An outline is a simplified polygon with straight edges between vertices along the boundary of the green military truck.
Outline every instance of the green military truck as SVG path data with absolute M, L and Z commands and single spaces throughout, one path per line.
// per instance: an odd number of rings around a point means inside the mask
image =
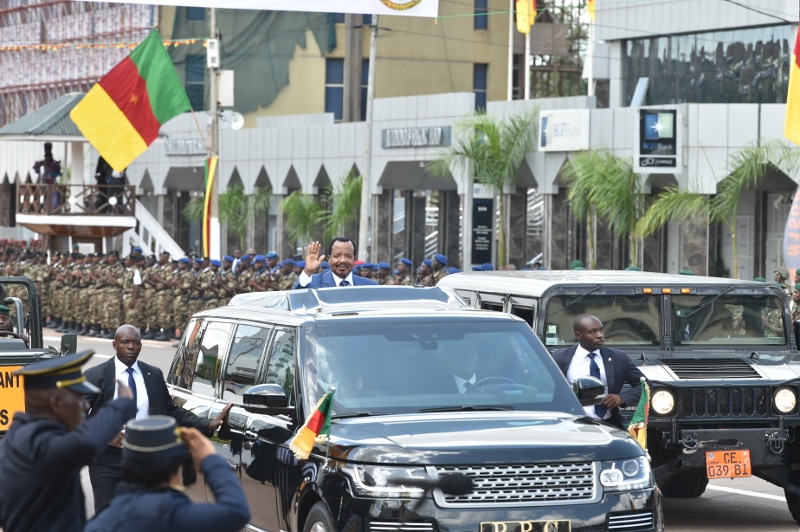
M 15 369 L 41 360 L 75 352 L 77 343 L 77 335 L 71 334 L 63 335 L 60 350 L 53 347 L 44 347 L 42 329 L 43 329 L 40 300 L 33 281 L 26 277 L 0 277 L 0 302 L 11 310 L 11 320 L 10 324 L 5 320 L 0 323 L 6 327 L 0 327 L 0 435 L 7 430 L 12 420 L 14 412 L 24 410 L 24 394 L 21 378 L 11 374 Z
M 574 344 L 573 320 L 580 314 L 594 314 L 605 324 L 605 345 L 627 351 L 649 381 L 651 389 L 648 448 L 657 482 L 666 497 L 699 497 L 705 490 L 709 479 L 757 476 L 784 489 L 791 514 L 800 523 L 800 410 L 798 406 L 800 379 L 792 367 L 799 357 L 791 322 L 787 293 L 770 283 L 630 271 L 500 271 L 461 273 L 445 277 L 437 286 L 457 293 L 469 306 L 514 314 L 526 320 L 551 352 Z M 628 416 L 637 405 L 628 405 Z

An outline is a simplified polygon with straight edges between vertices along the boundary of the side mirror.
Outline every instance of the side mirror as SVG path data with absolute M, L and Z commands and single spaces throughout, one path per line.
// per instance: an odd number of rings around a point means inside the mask
M 60 350 L 62 355 L 73 354 L 77 352 L 77 333 L 65 333 L 61 338 L 61 346 Z
M 589 406 L 594 405 L 597 398 L 605 395 L 605 386 L 599 379 L 589 376 L 583 376 L 573 380 L 573 391 L 582 406 Z
M 245 410 L 252 413 L 263 414 L 274 416 L 279 415 L 289 415 L 294 414 L 295 408 L 288 406 L 288 400 L 284 388 L 278 384 L 263 384 L 249 388 L 243 395 L 243 405 Z

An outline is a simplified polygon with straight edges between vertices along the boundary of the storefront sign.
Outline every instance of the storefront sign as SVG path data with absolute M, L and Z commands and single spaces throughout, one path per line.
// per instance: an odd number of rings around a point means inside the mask
M 477 264 L 492 263 L 493 223 L 494 216 L 493 199 L 473 198 L 472 235 L 472 263 Z
M 539 115 L 539 152 L 558 151 L 562 152 L 589 150 L 590 109 L 577 109 L 575 110 L 541 111 Z
M 207 148 L 201 140 L 197 139 L 165 139 L 164 143 L 166 155 L 171 156 L 203 155 L 207 155 Z
M 450 135 L 451 129 L 449 125 L 444 127 L 414 128 L 408 128 L 386 129 L 382 130 L 382 146 L 384 149 L 397 148 L 407 148 L 450 146 Z
M 634 171 L 642 173 L 681 173 L 679 138 L 679 124 L 677 110 L 663 109 L 639 109 L 634 158 Z

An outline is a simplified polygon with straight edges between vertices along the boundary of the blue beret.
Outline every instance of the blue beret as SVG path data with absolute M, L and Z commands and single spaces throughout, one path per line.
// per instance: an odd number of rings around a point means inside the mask
M 275 252 L 269 252 L 266 256 L 267 259 L 275 259 L 279 257 L 277 253 Z
M 472 271 L 482 271 L 482 270 L 481 266 L 472 266 Z
M 423 262 L 426 266 L 431 267 L 432 265 L 432 261 L 429 259 L 424 259 Z
M 210 262 L 210 264 L 214 266 L 219 267 L 221 266 L 221 261 L 214 259 L 213 258 Z
M 447 269 L 449 274 L 461 273 L 461 270 L 458 269 L 454 267 L 451 267 Z
M 481 265 L 481 270 L 484 271 L 490 271 L 494 270 L 494 268 L 492 264 L 490 263 L 485 263 Z
M 240 257 L 240 261 L 250 260 L 251 258 L 249 254 L 246 254 Z
M 356 265 L 354 265 L 353 270 L 357 271 L 361 269 L 362 267 L 362 265 L 360 264 Z
M 142 248 L 138 246 L 134 246 L 132 249 L 132 251 L 137 252 L 142 252 L 143 250 Z
M 295 264 L 295 266 L 302 268 L 305 268 L 306 264 L 305 261 L 297 261 Z
M 373 265 L 371 262 L 364 262 L 366 263 L 362 264 L 362 267 L 370 269 L 372 269 Z
M 179 262 L 186 264 L 191 264 L 191 260 L 187 257 L 181 257 L 183 258 L 179 259 Z
M 329 268 L 329 263 L 327 261 L 323 261 L 321 264 L 321 267 L 326 269 Z
M 229 255 L 225 255 L 222 259 L 228 262 L 233 263 L 235 258 Z
M 391 265 L 386 262 L 381 262 L 377 264 L 378 268 L 387 270 L 391 270 Z
M 287 266 L 292 265 L 292 266 L 296 263 L 291 259 L 286 259 L 281 262 L 282 267 L 283 266 Z
M 393 273 L 395 276 L 399 275 L 400 271 L 399 273 L 399 270 L 394 270 Z
M 203 258 L 199 257 L 195 257 L 194 261 L 197 263 L 202 264 L 204 262 Z
M 378 271 L 379 269 L 379 268 L 378 264 L 373 264 L 372 266 L 372 270 L 374 271 Z
M 399 262 L 409 267 L 413 266 L 413 262 L 410 259 L 406 258 L 401 258 Z
M 438 262 L 443 265 L 447 265 L 448 262 L 446 256 L 445 256 L 441 254 L 434 254 L 434 259 Z
M 266 257 L 263 255 L 257 255 L 254 257 L 254 261 L 257 262 L 262 262 L 266 261 Z

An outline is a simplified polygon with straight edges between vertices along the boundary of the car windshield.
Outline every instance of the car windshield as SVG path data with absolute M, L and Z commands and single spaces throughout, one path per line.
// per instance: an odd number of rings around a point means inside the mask
M 606 345 L 615 346 L 658 346 L 660 334 L 660 314 L 658 296 L 652 295 L 620 295 L 590 294 L 577 301 L 581 294 L 551 297 L 547 303 L 545 329 L 545 345 L 550 346 L 562 346 L 575 344 L 574 325 L 575 318 L 583 314 L 592 314 L 604 323 Z
M 443 410 L 525 410 L 565 412 L 579 414 L 583 411 L 568 385 L 549 355 L 527 325 L 519 321 L 463 319 L 443 321 L 394 319 L 369 323 L 325 325 L 305 329 L 300 365 L 306 405 L 314 406 L 329 387 L 335 387 L 333 415 L 360 415 Z
M 732 295 L 722 295 L 716 300 L 714 295 L 672 295 L 673 339 L 675 345 L 769 345 L 784 346 L 788 344 L 784 320 L 784 307 L 780 298 L 773 295 Z

